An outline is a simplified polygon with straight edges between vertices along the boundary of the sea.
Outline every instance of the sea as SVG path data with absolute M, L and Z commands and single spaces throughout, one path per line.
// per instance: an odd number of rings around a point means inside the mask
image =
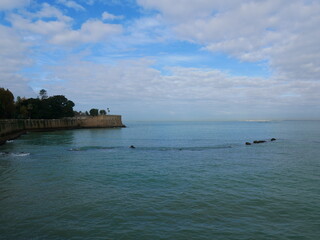
M 128 128 L 110 129 L 86 129 L 45 132 L 31 132 L 0 147 L 0 239 L 120 239 L 154 240 L 161 239 L 186 240 L 190 239 L 213 240 L 281 239 L 314 240 L 320 239 L 320 121 L 263 121 L 189 122 L 125 122 Z M 263 140 L 267 142 L 257 144 L 245 145 L 256 140 Z

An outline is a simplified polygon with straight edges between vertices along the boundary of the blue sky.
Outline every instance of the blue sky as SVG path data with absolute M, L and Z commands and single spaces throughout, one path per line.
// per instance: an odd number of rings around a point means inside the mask
M 43 88 L 47 90 L 49 95 L 61 94 L 74 101 L 76 105 L 75 109 L 83 111 L 93 108 L 105 109 L 110 108 L 112 114 L 122 114 L 126 120 L 235 120 L 258 119 L 320 119 L 319 99 L 320 83 L 320 29 L 320 2 L 315 0 L 224 0 L 181 0 L 173 2 L 169 0 L 113 0 L 109 1 L 95 0 L 0 0 L 0 87 L 9 88 L 15 96 L 36 97 L 39 90 Z

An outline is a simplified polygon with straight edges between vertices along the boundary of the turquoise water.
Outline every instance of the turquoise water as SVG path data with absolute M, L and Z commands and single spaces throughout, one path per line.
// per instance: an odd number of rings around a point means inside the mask
M 0 147 L 0 239 L 7 239 L 238 239 L 320 239 L 320 121 L 283 121 L 274 122 L 128 122 L 126 129 L 90 129 L 27 134 L 16 140 Z M 277 141 L 245 146 L 244 142 L 264 139 L 269 140 L 275 136 Z M 128 148 L 133 144 L 135 149 Z

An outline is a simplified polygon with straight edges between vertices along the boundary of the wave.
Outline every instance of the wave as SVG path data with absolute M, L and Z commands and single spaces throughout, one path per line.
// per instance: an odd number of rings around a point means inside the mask
M 31 153 L 22 152 L 20 153 L 11 153 L 12 156 L 21 157 L 25 156 L 29 156 L 30 154 Z
M 6 152 L 0 152 L 0 156 L 9 156 L 20 157 L 29 156 L 30 154 L 31 153 L 25 152 L 14 153 Z

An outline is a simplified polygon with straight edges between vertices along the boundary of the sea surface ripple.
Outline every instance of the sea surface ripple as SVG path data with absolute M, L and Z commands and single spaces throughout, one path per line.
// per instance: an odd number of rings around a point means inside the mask
M 317 240 L 320 235 L 320 140 L 320 121 L 272 121 L 270 122 L 129 122 L 126 129 L 88 129 L 39 133 L 30 133 L 10 143 L 0 147 L 0 239 L 184 239 L 295 239 Z M 268 142 L 246 146 L 244 142 L 251 142 L 255 140 L 266 140 Z M 277 140 L 272 142 L 268 141 L 274 136 Z

